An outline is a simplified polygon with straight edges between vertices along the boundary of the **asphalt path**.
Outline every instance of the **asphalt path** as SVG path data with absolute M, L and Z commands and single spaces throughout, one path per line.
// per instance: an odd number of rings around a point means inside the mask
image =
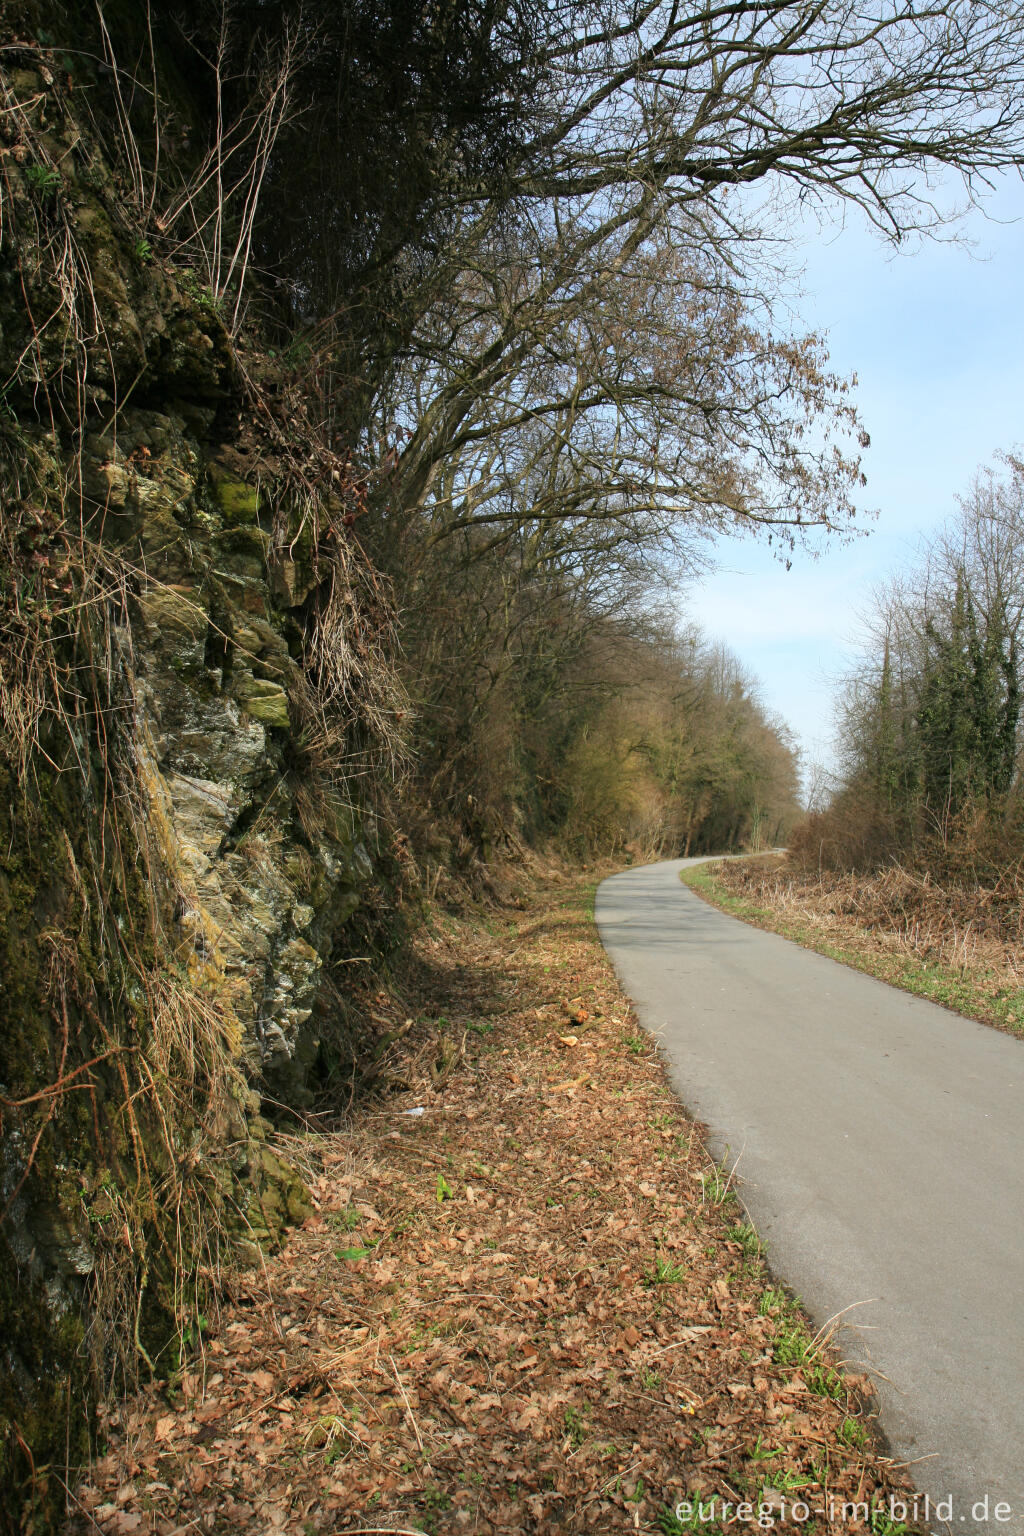
M 761 1237 L 774 1273 L 798 1292 L 818 1324 L 844 1313 L 839 1339 L 844 1359 L 876 1373 L 884 1428 L 895 1456 L 910 1462 L 916 1487 L 940 1509 L 933 1530 L 1024 1532 L 1024 1044 L 710 908 L 680 883 L 679 871 L 698 860 L 677 860 L 628 870 L 601 883 L 595 913 L 601 937 L 645 1028 L 658 1038 L 680 1100 L 708 1127 L 713 1154 L 739 1162 L 740 1196 Z

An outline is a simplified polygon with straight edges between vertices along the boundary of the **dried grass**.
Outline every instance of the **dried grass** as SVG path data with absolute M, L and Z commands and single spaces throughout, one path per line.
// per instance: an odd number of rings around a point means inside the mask
M 20 1101 L 2 1100 L 5 1132 L 18 1131 L 23 1148 L 5 1218 L 32 1175 L 43 1139 L 73 1093 L 86 1099 L 92 1136 L 73 1149 L 82 1187 L 60 1196 L 90 1221 L 83 1273 L 91 1264 L 87 1343 L 96 1385 L 106 1392 L 137 1387 L 140 1363 L 154 1365 L 143 1339 L 150 1311 L 179 1354 L 223 1247 L 225 1191 L 215 1176 L 246 1132 L 238 1042 L 229 1012 L 198 977 L 182 972 L 163 924 L 174 897 L 150 837 L 133 736 L 136 712 L 129 609 L 141 575 L 102 541 L 102 516 L 90 527 L 82 485 L 82 451 L 87 425 L 87 380 L 98 354 L 110 363 L 111 350 L 89 265 L 75 232 L 75 210 L 64 196 L 52 135 L 41 130 L 40 98 L 23 99 L 0 70 L 0 105 L 9 152 L 0 161 L 0 240 L 19 275 L 29 338 L 0 394 L 0 744 L 24 798 L 20 823 L 34 827 L 43 779 L 70 775 L 69 803 L 83 806 L 82 825 L 64 830 L 64 857 L 48 875 L 54 901 L 67 892 L 65 907 L 38 937 L 50 960 L 46 997 L 54 1022 L 52 1082 Z M 26 164 L 52 192 L 34 202 L 14 180 Z M 45 82 L 52 83 L 46 50 L 21 47 Z M 45 104 L 51 114 L 65 114 L 63 99 L 51 91 Z M 20 423 L 9 402 L 30 400 Z

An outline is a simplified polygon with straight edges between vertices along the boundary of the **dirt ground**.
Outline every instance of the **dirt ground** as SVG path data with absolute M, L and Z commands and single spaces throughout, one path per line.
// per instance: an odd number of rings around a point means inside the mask
M 308 1180 L 316 1213 L 257 1269 L 225 1277 L 188 1369 L 104 1413 L 105 1448 L 74 1494 L 73 1532 L 174 1533 L 468 1532 L 671 1532 L 758 1529 L 900 1533 L 889 1499 L 906 1497 L 903 1477 L 874 1445 L 864 1379 L 843 1377 L 786 1292 L 771 1279 L 728 1174 L 711 1163 L 699 1131 L 673 1097 L 651 1040 L 640 1031 L 598 941 L 591 915 L 592 888 L 550 873 L 507 906 L 467 920 L 436 916 L 418 937 L 418 990 L 377 994 L 381 1019 L 414 1017 L 414 1026 L 389 1058 L 388 1085 L 333 1130 L 282 1137 L 282 1147 Z

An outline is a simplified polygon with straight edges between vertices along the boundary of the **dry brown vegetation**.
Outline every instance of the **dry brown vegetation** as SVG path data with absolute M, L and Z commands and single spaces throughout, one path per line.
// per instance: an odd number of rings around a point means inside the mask
M 220 1305 L 186 1370 L 106 1414 L 107 1448 L 75 1495 L 76 1531 L 126 1532 L 511 1531 L 674 1531 L 664 1509 L 689 1496 L 763 1500 L 778 1513 L 784 1490 L 825 1511 L 816 1529 L 859 1529 L 839 1506 L 899 1489 L 900 1475 L 871 1446 L 861 1379 L 841 1378 L 821 1341 L 769 1276 L 732 1189 L 670 1091 L 651 1037 L 641 1034 L 600 947 L 579 884 L 553 879 L 489 920 L 444 924 L 420 935 L 416 1025 L 391 1052 L 390 1090 L 339 1128 L 287 1137 L 286 1154 L 307 1172 L 317 1210 L 275 1259 L 223 1280 Z M 400 1016 L 410 997 L 377 995 L 381 1024 Z

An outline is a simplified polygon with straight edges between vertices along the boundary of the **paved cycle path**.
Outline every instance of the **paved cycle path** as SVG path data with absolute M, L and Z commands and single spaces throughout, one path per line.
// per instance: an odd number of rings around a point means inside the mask
M 710 908 L 680 883 L 679 870 L 700 860 L 677 860 L 628 870 L 601 883 L 595 911 L 601 937 L 646 1029 L 658 1037 L 680 1099 L 709 1128 L 714 1155 L 738 1159 L 741 1194 L 776 1274 L 799 1292 L 818 1324 L 849 1308 L 840 1338 L 843 1356 L 878 1373 L 883 1423 L 894 1454 L 909 1461 L 920 1494 L 954 1503 L 948 1530 L 1024 1533 L 1024 1044 Z

